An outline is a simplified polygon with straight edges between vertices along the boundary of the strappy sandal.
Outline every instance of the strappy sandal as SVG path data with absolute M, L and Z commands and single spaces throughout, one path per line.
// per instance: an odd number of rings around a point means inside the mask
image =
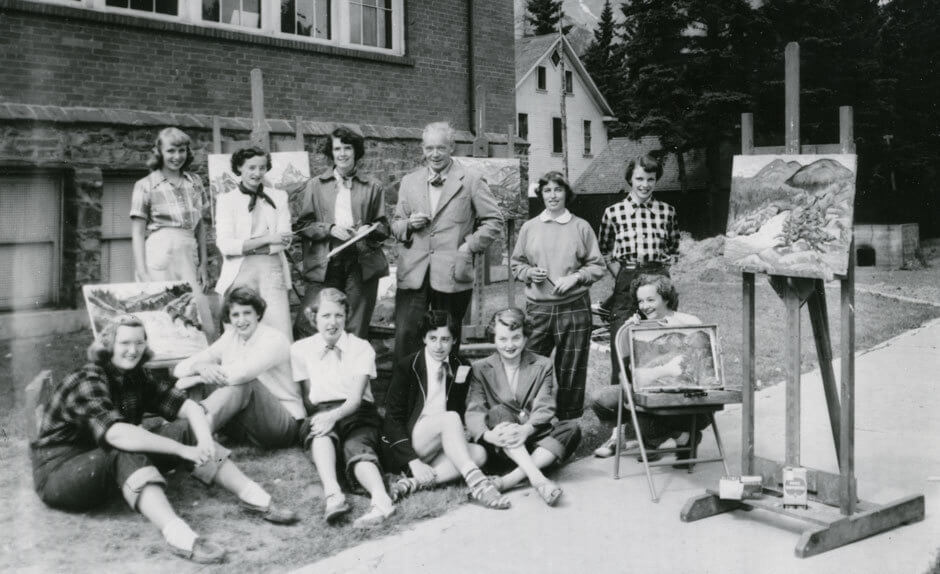
M 469 497 L 487 508 L 503 510 L 511 507 L 511 503 L 508 497 L 500 493 L 490 478 L 486 478 L 470 489 L 469 493 Z
M 563 489 L 557 484 L 547 479 L 545 482 L 534 486 L 535 489 L 548 506 L 555 506 L 563 493 Z
M 218 545 L 201 537 L 197 537 L 194 541 L 192 547 L 188 549 L 171 544 L 167 541 L 167 546 L 172 553 L 176 555 L 196 563 L 205 564 L 223 563 L 226 553 L 225 549 Z

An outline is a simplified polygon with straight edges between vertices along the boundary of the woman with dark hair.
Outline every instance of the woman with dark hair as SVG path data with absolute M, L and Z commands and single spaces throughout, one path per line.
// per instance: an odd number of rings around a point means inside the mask
M 132 244 L 136 280 L 140 282 L 181 280 L 204 285 L 208 282 L 205 226 L 202 222 L 207 203 L 203 186 L 199 176 L 187 171 L 194 159 L 189 135 L 171 126 L 159 132 L 147 164 L 151 174 L 136 182 L 133 191 L 130 214 L 132 222 Z
M 510 507 L 509 500 L 497 491 L 479 468 L 486 460 L 486 450 L 477 444 L 468 445 L 462 420 L 465 409 L 470 367 L 452 352 L 456 329 L 451 315 L 445 311 L 430 310 L 424 316 L 419 328 L 419 334 L 424 344 L 420 350 L 397 361 L 386 396 L 386 409 L 382 439 L 383 454 L 389 461 L 385 468 L 411 475 L 395 482 L 389 491 L 394 500 L 418 490 L 449 482 L 462 476 L 470 489 L 471 496 L 488 508 L 503 509 Z
M 655 321 L 664 326 L 689 326 L 702 324 L 698 317 L 677 311 L 678 303 L 678 293 L 669 277 L 657 274 L 641 274 L 634 279 L 631 285 L 630 299 L 634 302 L 634 313 L 624 323 L 637 325 L 641 321 Z M 646 448 L 657 448 L 669 438 L 675 439 L 678 446 L 685 446 L 691 438 L 700 443 L 702 437 L 701 430 L 707 427 L 707 423 L 698 430 L 695 437 L 689 437 L 688 429 L 692 426 L 690 415 L 661 416 L 644 413 L 636 413 Z M 629 408 L 620 384 L 608 386 L 594 393 L 591 406 L 600 420 L 617 423 L 617 408 Z M 637 369 L 635 376 L 641 380 L 655 380 L 664 376 L 682 376 L 682 362 L 678 357 L 663 365 L 645 369 Z M 613 455 L 616 450 L 617 431 L 614 427 L 610 439 L 594 451 L 595 456 L 605 458 Z M 621 450 L 638 448 L 635 431 L 630 423 L 625 423 L 623 434 L 627 441 Z M 679 461 L 690 456 L 685 452 L 676 454 Z M 629 357 L 620 357 L 625 367 L 629 363 Z
M 58 384 L 43 411 L 37 440 L 30 445 L 35 488 L 41 499 L 51 507 L 79 512 L 102 505 L 119 490 L 129 505 L 159 528 L 171 552 L 196 562 L 222 562 L 225 549 L 198 536 L 173 510 L 165 494 L 166 481 L 160 470 L 171 470 L 182 462 L 188 464 L 193 476 L 208 485 L 216 483 L 237 496 L 243 509 L 276 524 L 297 522 L 295 513 L 275 507 L 269 494 L 242 473 L 229 458 L 230 451 L 212 441 L 212 433 L 201 407 L 164 381 L 154 379 L 143 366 L 150 356 L 144 325 L 133 315 L 118 316 L 105 328 L 88 351 L 89 362 Z M 140 426 L 144 413 L 154 413 L 168 420 L 151 431 Z
M 494 458 L 510 461 L 515 466 L 511 471 L 492 480 L 497 489 L 504 491 L 527 479 L 546 504 L 553 507 L 562 495 L 562 488 L 543 474 L 542 469 L 566 461 L 577 448 L 581 440 L 581 429 L 576 421 L 555 419 L 554 373 L 551 360 L 528 350 L 526 344 L 531 332 L 531 326 L 522 311 L 515 307 L 494 313 L 489 330 L 493 337 L 497 352 L 486 358 L 473 362 L 467 402 L 466 425 L 471 438 L 484 446 Z
M 233 288 L 227 295 L 222 306 L 222 317 L 227 326 L 222 336 L 206 349 L 177 364 L 173 373 L 178 379 L 177 388 L 184 389 L 200 383 L 205 384 L 208 395 L 201 403 L 206 412 L 213 432 L 223 428 L 229 437 L 246 439 L 256 445 L 267 448 L 282 448 L 296 443 L 300 426 L 306 416 L 300 387 L 293 379 L 290 362 L 290 343 L 284 334 L 272 327 L 260 323 L 266 313 L 266 303 L 253 289 L 242 286 Z
M 310 180 L 304 193 L 301 210 L 295 227 L 303 240 L 303 276 L 305 291 L 302 308 L 308 307 L 322 289 L 330 286 L 347 294 L 350 310 L 346 325 L 350 332 L 363 339 L 367 338 L 369 326 L 376 301 L 379 278 L 388 275 L 389 269 L 382 246 L 389 233 L 382 186 L 359 170 L 365 150 L 363 137 L 347 128 L 336 128 L 324 142 L 321 149 L 333 166 Z M 315 327 L 299 312 L 294 321 L 295 338 L 300 339 L 313 334 Z M 329 251 L 374 225 L 374 229 L 365 237 L 332 257 Z
M 280 330 L 290 340 L 292 335 L 288 294 L 291 284 L 290 268 L 284 252 L 289 247 L 292 238 L 290 214 L 287 195 L 283 190 L 263 186 L 263 179 L 266 172 L 271 169 L 270 155 L 258 147 L 248 147 L 235 152 L 231 159 L 232 172 L 241 178 L 237 191 L 228 191 L 219 195 L 216 208 L 216 243 L 224 258 L 218 281 L 215 288 L 216 292 L 223 295 L 232 287 L 243 285 L 250 287 L 262 297 L 267 305 L 263 320 L 265 324 Z
M 583 413 L 592 321 L 589 291 L 592 284 L 603 276 L 604 268 L 595 233 L 586 221 L 572 214 L 568 208 L 575 194 L 561 172 L 546 173 L 539 181 L 538 194 L 544 205 L 544 212 L 522 225 L 511 259 L 513 275 L 526 284 L 526 315 L 533 327 L 532 335 L 528 338 L 527 349 L 547 357 L 555 350 L 555 374 L 557 382 L 556 416 L 560 419 L 579 418 Z

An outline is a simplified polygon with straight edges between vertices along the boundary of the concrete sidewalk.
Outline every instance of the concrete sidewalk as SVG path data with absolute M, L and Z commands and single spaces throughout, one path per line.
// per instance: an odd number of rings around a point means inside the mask
M 940 320 L 904 334 L 856 357 L 856 473 L 860 498 L 882 504 L 911 494 L 926 494 L 926 519 L 805 560 L 794 557 L 794 548 L 806 523 L 760 511 L 727 513 L 692 523 L 680 522 L 679 513 L 686 500 L 716 485 L 722 469 L 719 464 L 700 465 L 692 475 L 669 467 L 653 470 L 661 501 L 651 503 L 641 465 L 624 457 L 621 480 L 612 480 L 613 460 L 583 459 L 557 472 L 556 479 L 566 488 L 558 508 L 549 508 L 528 488 L 512 492 L 513 509 L 493 512 L 470 504 L 397 535 L 366 543 L 299 570 L 305 574 L 360 572 L 546 573 L 587 574 L 636 572 L 717 573 L 925 573 L 940 543 L 940 482 L 928 482 L 927 477 L 940 475 L 940 422 L 936 413 L 940 412 Z M 819 372 L 803 376 L 803 465 L 836 472 L 837 468 Z M 784 384 L 759 393 L 756 403 L 757 455 L 782 460 L 784 445 Z M 733 472 L 740 470 L 740 406 L 733 406 L 717 417 Z M 715 452 L 713 435 L 707 431 L 702 451 Z

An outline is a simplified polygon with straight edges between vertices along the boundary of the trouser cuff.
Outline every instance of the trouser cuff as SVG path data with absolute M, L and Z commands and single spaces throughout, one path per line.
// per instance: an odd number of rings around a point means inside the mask
M 150 484 L 155 484 L 165 488 L 167 482 L 155 466 L 146 466 L 138 469 L 131 474 L 124 482 L 122 486 L 122 494 L 129 505 L 133 510 L 137 511 L 137 506 L 140 494 L 144 487 Z

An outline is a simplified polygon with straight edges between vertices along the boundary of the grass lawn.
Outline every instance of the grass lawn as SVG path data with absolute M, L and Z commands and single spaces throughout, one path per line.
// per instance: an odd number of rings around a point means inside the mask
M 248 475 L 260 481 L 278 499 L 299 511 L 303 521 L 294 527 L 276 527 L 241 514 L 232 495 L 213 489 L 208 495 L 202 485 L 179 472 L 170 477 L 169 497 L 180 513 L 198 531 L 229 548 L 228 566 L 203 569 L 164 552 L 161 535 L 144 520 L 128 510 L 120 497 L 104 508 L 91 513 L 71 514 L 46 509 L 34 494 L 21 416 L 23 386 L 42 368 L 52 368 L 57 378 L 79 364 L 90 337 L 88 331 L 48 338 L 0 342 L 0 489 L 5 503 L 0 508 L 0 530 L 7 533 L 0 541 L 0 571 L 18 570 L 79 572 L 121 570 L 142 572 L 173 571 L 179 572 L 222 571 L 236 565 L 241 572 L 282 571 L 318 560 L 367 539 L 395 532 L 413 522 L 448 511 L 465 501 L 464 489 L 453 487 L 416 495 L 404 501 L 388 524 L 362 533 L 348 524 L 330 528 L 321 523 L 321 489 L 311 461 L 298 449 L 267 453 L 248 447 L 236 447 L 234 458 Z M 719 326 L 727 384 L 740 386 L 741 311 L 740 280 L 733 274 L 706 283 L 693 273 L 674 274 L 681 294 L 680 309 Z M 856 349 L 866 349 L 940 315 L 940 307 L 902 302 L 860 292 L 856 297 Z M 757 377 L 764 387 L 784 380 L 784 306 L 763 278 L 757 278 Z M 582 420 L 586 436 L 577 456 L 586 456 L 611 432 L 588 411 Z M 609 381 L 609 357 L 592 349 L 587 394 Z M 831 286 L 828 298 L 833 343 L 838 355 L 839 325 L 839 288 Z M 804 321 L 802 370 L 811 370 L 815 365 L 815 353 L 808 318 Z M 505 305 L 505 285 L 487 287 L 485 315 Z M 592 300 L 601 300 L 611 288 L 609 278 L 592 289 Z M 352 496 L 353 518 L 366 510 L 367 499 Z

